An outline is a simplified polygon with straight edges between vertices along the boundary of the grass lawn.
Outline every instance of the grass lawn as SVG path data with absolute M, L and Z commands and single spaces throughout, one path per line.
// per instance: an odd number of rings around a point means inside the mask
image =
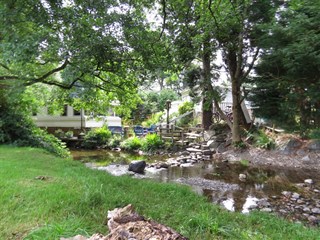
M 131 203 L 140 214 L 169 226 L 191 239 L 202 240 L 211 239 L 320 239 L 320 229 L 307 228 L 299 224 L 293 224 L 277 218 L 271 214 L 255 213 L 248 215 L 228 212 L 206 201 L 204 197 L 198 196 L 187 187 L 170 184 L 157 183 L 147 180 L 140 180 L 127 177 L 114 177 L 104 172 L 88 169 L 83 164 L 71 160 L 61 159 L 49 154 L 42 150 L 30 148 L 18 148 L 7 146 L 0 146 L 0 239 L 6 240 L 11 239 L 56 239 L 73 236 L 79 234 L 89 236 L 97 232 L 107 234 L 106 219 L 107 211 L 116 207 L 121 207 Z M 44 176 L 45 180 L 37 179 L 38 176 Z

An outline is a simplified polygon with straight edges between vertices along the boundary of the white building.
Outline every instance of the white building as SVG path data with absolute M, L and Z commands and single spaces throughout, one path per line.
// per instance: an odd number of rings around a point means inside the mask
M 59 115 L 52 115 L 48 114 L 48 110 L 46 106 L 38 113 L 33 117 L 34 122 L 38 127 L 45 128 L 50 132 L 54 133 L 53 132 L 58 129 L 65 131 L 71 130 L 80 131 L 84 129 L 98 128 L 104 126 L 106 123 L 108 127 L 121 127 L 121 118 L 112 113 L 108 116 L 100 116 L 96 117 L 85 115 L 85 110 L 78 111 L 74 110 L 72 106 L 65 105 L 63 114 Z

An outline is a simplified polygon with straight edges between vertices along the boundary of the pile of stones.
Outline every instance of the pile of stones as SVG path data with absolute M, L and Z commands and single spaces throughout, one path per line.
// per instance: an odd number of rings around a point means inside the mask
M 283 217 L 291 220 L 297 222 L 304 222 L 310 225 L 320 225 L 320 190 L 316 188 L 312 180 L 313 179 L 305 179 L 304 183 L 296 184 L 297 190 L 296 192 L 287 191 L 283 191 L 280 196 L 272 196 L 268 198 L 264 198 L 259 200 L 256 205 L 252 206 L 251 209 L 255 209 L 266 212 L 273 212 Z
M 170 166 L 186 167 L 191 166 L 196 163 L 204 161 L 208 161 L 212 160 L 212 157 L 215 152 L 215 151 L 210 149 L 210 145 L 209 147 L 206 143 L 193 143 L 188 146 L 184 151 L 177 153 L 177 157 L 172 157 L 167 159 L 166 162 L 158 162 L 150 164 L 149 167 L 162 168 L 167 168 Z

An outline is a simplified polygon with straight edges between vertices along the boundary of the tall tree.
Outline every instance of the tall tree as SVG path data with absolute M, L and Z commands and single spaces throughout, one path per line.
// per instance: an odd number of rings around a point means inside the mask
M 162 3 L 164 21 L 174 37 L 174 43 L 178 46 L 177 51 L 180 61 L 189 62 L 198 57 L 202 60 L 203 71 L 202 75 L 203 85 L 204 106 L 208 106 L 204 111 L 203 120 L 205 129 L 210 123 L 209 118 L 212 101 L 218 106 L 217 101 L 219 100 L 217 92 L 213 84 L 213 61 L 217 50 L 221 50 L 223 57 L 223 61 L 231 82 L 233 102 L 233 114 L 232 135 L 233 143 L 241 142 L 240 131 L 240 125 L 245 123 L 241 108 L 241 103 L 243 99 L 241 88 L 242 84 L 249 75 L 259 55 L 260 50 L 256 43 L 268 32 L 264 31 L 262 26 L 274 19 L 277 6 L 276 1 L 263 0 L 261 1 L 237 0 L 223 1 L 203 1 L 199 0 L 189 1 L 185 0 L 175 1 L 164 0 Z
M 275 1 L 264 0 L 260 1 L 248 1 L 244 0 L 238 1 L 223 1 L 209 2 L 208 8 L 215 23 L 214 28 L 216 41 L 223 54 L 223 60 L 231 82 L 233 106 L 232 107 L 233 116 L 232 137 L 233 143 L 241 142 L 240 127 L 245 121 L 241 107 L 241 104 L 244 99 L 241 87 L 251 72 L 260 53 L 260 49 L 257 43 L 263 39 L 269 33 L 264 28 L 265 24 L 272 22 L 274 18 L 278 3 Z
M 257 108 L 256 113 L 257 115 L 271 120 L 279 124 L 283 127 L 301 129 L 302 131 L 307 128 L 320 126 L 320 64 L 320 34 L 319 30 L 320 12 L 320 3 L 317 1 L 308 0 L 306 1 L 291 1 L 286 7 L 279 10 L 277 19 L 270 28 L 271 34 L 264 41 L 264 51 L 260 63 L 257 67 L 258 77 L 254 79 L 256 84 L 254 91 L 253 100 Z
M 206 130 L 209 129 L 212 124 L 213 101 L 218 102 L 218 95 L 214 87 L 214 80 L 217 76 L 217 74 L 212 72 L 213 68 L 213 61 L 215 57 L 215 49 L 216 45 L 210 27 L 212 24 L 212 19 L 202 1 L 187 1 L 183 0 L 177 1 L 162 1 L 163 28 L 167 29 L 169 32 L 163 31 L 171 37 L 173 43 L 172 50 L 175 56 L 175 61 L 184 66 L 187 72 L 193 72 L 192 67 L 195 62 L 201 62 L 202 69 L 200 75 L 188 75 L 192 78 L 188 78 L 189 87 L 196 85 L 200 90 L 202 98 L 202 125 Z
M 88 100 L 88 96 L 103 95 L 102 100 L 106 103 L 114 100 L 127 101 L 126 107 L 135 103 L 134 99 L 137 94 L 137 87 L 138 71 L 141 67 L 141 58 L 131 47 L 128 38 L 124 33 L 132 24 L 132 18 L 135 25 L 143 25 L 142 6 L 130 6 L 127 2 L 104 1 L 100 0 L 96 1 L 38 1 L 34 0 L 20 1 L 1 1 L 0 6 L 0 80 L 2 85 L 28 86 L 38 83 L 59 87 L 68 90 L 72 89 L 71 93 L 75 92 L 77 96 Z M 92 97 L 92 101 L 97 101 L 97 97 Z

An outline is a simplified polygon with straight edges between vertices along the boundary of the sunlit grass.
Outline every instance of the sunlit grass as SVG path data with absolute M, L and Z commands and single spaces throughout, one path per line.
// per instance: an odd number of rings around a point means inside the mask
M 189 188 L 170 184 L 158 183 L 147 180 L 140 180 L 127 177 L 114 177 L 104 172 L 89 169 L 79 162 L 57 158 L 39 149 L 23 148 L 16 148 L 5 146 L 0 146 L 0 239 L 58 239 L 63 236 L 67 237 L 79 234 L 89 236 L 96 232 L 107 234 L 106 219 L 107 211 L 116 207 L 121 207 L 131 203 L 140 214 L 169 226 L 191 239 L 319 239 L 320 233 L 319 229 L 311 229 L 279 219 L 271 215 L 256 213 L 246 216 L 241 214 L 228 212 L 206 201 L 206 199 L 195 194 Z

